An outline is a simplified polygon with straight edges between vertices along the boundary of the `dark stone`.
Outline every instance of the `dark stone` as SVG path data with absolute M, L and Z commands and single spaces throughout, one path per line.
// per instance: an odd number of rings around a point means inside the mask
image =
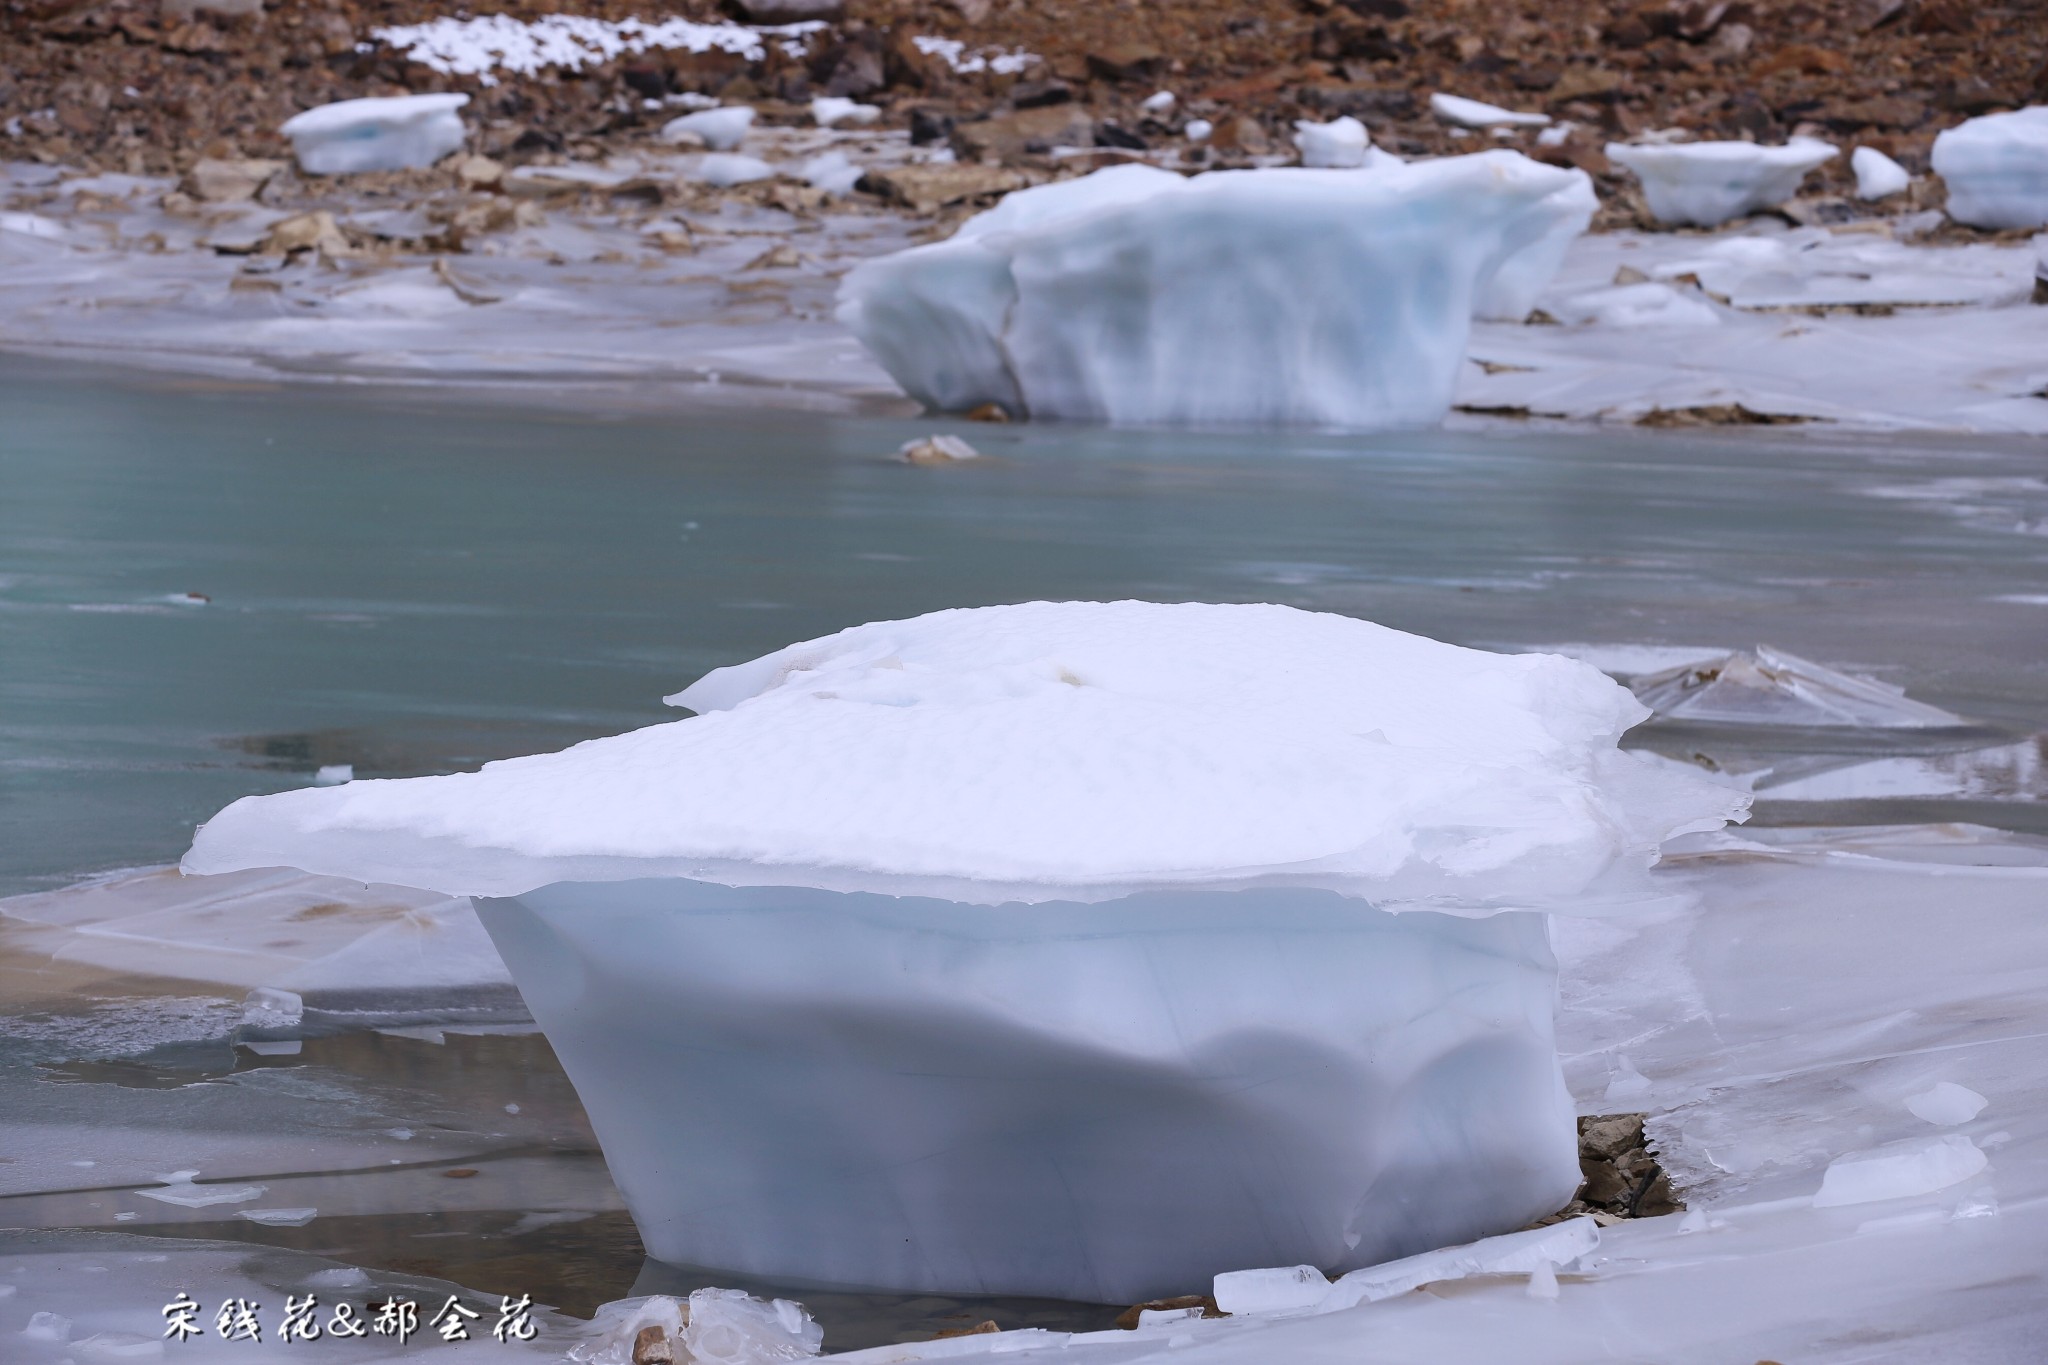
M 1361 17 L 1368 17 L 1395 20 L 1407 17 L 1412 11 L 1406 0 L 1342 0 L 1343 6 Z
M 666 72 L 652 65 L 636 64 L 624 67 L 620 73 L 621 80 L 630 89 L 645 99 L 661 99 L 669 92 Z
M 1022 81 L 1012 87 L 1010 96 L 1012 105 L 1016 110 L 1051 106 L 1071 102 L 1073 95 L 1072 89 L 1064 82 L 1057 79 Z
M 1114 83 L 1148 82 L 1154 79 L 1164 64 L 1164 56 L 1159 50 L 1146 44 L 1116 44 L 1086 55 L 1087 68 L 1094 78 Z
M 954 128 L 954 120 L 947 114 L 921 106 L 912 108 L 909 115 L 909 133 L 911 144 L 920 146 L 949 140 Z
M 1098 124 L 1095 131 L 1095 143 L 1099 146 L 1138 151 L 1146 150 L 1148 145 L 1144 138 L 1107 121 Z

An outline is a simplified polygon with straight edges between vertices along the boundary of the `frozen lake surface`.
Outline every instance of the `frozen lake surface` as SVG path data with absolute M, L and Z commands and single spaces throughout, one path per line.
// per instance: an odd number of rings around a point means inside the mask
M 610 1297 L 706 1282 L 647 1266 L 572 1093 L 457 904 L 283 881 L 210 892 L 164 877 L 65 891 L 83 875 L 172 862 L 197 822 L 239 795 L 307 785 L 324 766 L 372 777 L 446 771 L 671 718 L 658 698 L 708 670 L 859 621 L 1044 596 L 1273 601 L 1352 614 L 1466 645 L 1565 648 L 1630 679 L 1759 644 L 1900 688 L 1956 724 L 1809 726 L 1675 718 L 1645 726 L 1632 742 L 1742 776 L 1760 795 L 1748 829 L 1680 851 L 1663 874 L 1680 904 L 1655 923 L 1562 935 L 1565 1070 L 1582 1113 L 1641 1109 L 1699 1219 L 1617 1227 L 1552 1301 L 1492 1282 L 1309 1318 L 1223 1322 L 1175 1356 L 1216 1360 L 1414 1359 L 1496 1360 L 1502 1331 L 1532 1360 L 1881 1359 L 1883 1343 L 2015 1363 L 2039 1336 L 2048 1240 L 2048 956 L 2041 740 L 2048 712 L 2048 487 L 2037 442 L 1784 434 L 1183 435 L 790 415 L 672 413 L 630 392 L 609 415 L 403 393 L 119 375 L 0 361 L 0 774 L 0 1013 L 0 1226 L 237 1239 L 588 1311 Z M 1053 1329 L 1042 1349 L 1104 1364 L 1169 1350 L 1168 1337 L 1067 1343 L 1056 1333 L 1108 1325 L 1100 1309 L 805 1296 L 837 1351 L 977 1321 Z M 1836 1157 L 1951 1135 L 1989 1157 L 1988 1172 L 1918 1196 L 1906 1190 L 1864 1206 L 1809 1206 Z M 256 985 L 303 990 L 302 1040 L 266 1038 L 242 1002 Z M 918 469 L 888 459 L 906 439 L 954 429 L 991 458 Z M 0 1272 L 22 1284 L 85 1246 L 4 1236 Z M 191 1168 L 261 1193 L 214 1204 L 137 1194 Z M 1940 1127 L 1907 1106 L 1945 1082 L 1987 1097 L 1981 1117 Z M 0 1286 L 0 1341 L 23 1328 L 32 1297 Z

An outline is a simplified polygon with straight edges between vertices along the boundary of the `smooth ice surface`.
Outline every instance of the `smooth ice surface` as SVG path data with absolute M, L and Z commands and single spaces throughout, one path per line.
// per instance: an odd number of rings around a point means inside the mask
M 1529 316 L 1542 292 L 1552 284 L 1573 244 L 1585 233 L 1598 209 L 1598 199 L 1590 177 L 1581 170 L 1568 171 L 1569 182 L 1554 191 L 1542 204 L 1550 216 L 1546 228 L 1533 242 L 1504 259 L 1488 282 L 1481 286 L 1475 308 L 1475 318 L 1518 322 Z
M 1907 169 L 1878 149 L 1860 145 L 1852 153 L 1851 164 L 1857 183 L 1856 194 L 1859 199 L 1878 200 L 1898 193 L 1909 187 L 1912 178 Z
M 1152 424 L 1312 424 L 1367 428 L 1430 425 L 1446 412 L 1476 302 L 1504 261 L 1552 233 L 1571 174 L 1508 151 L 1422 163 L 1375 166 L 1369 174 L 1295 168 L 1221 172 L 1185 179 L 1162 173 L 1123 175 L 1083 191 L 1060 185 L 1012 194 L 978 230 L 863 263 L 843 282 L 839 317 L 911 396 L 935 410 L 965 410 L 992 401 L 1019 415 Z
M 1437 91 L 1430 96 L 1431 111 L 1440 119 L 1453 125 L 1471 128 L 1483 128 L 1501 126 L 1545 126 L 1551 122 L 1550 117 L 1539 112 L 1516 112 L 1481 101 Z
M 2037 105 L 2015 111 L 1973 118 L 1936 136 L 1931 163 L 1948 188 L 1947 213 L 1958 221 L 1988 229 L 2048 227 L 2048 105 Z
M 1967 1123 L 1976 1118 L 1988 1103 L 1985 1097 L 1968 1088 L 1949 1081 L 1941 1081 L 1926 1091 L 1908 1097 L 1905 1103 L 1910 1112 L 1927 1122 L 1942 1126 L 1954 1126 Z
M 756 118 L 756 112 L 751 106 L 733 105 L 689 113 L 669 121 L 660 129 L 662 137 L 673 140 L 679 135 L 690 135 L 702 140 L 706 148 L 714 152 L 729 151 L 739 146 L 746 136 Z
M 277 865 L 466 894 L 513 894 L 556 881 L 679 875 L 723 882 L 930 891 L 963 901 L 1108 897 L 1146 886 L 1270 881 L 1477 913 L 1542 905 L 1591 910 L 1603 889 L 1627 887 L 1666 837 L 1737 817 L 1748 798 L 1689 774 L 1615 750 L 1618 735 L 1648 714 L 1620 685 L 1575 660 L 1467 650 L 1342 616 L 1275 605 L 1047 603 L 955 610 L 852 628 L 710 673 L 669 700 L 700 716 L 448 776 L 311 788 L 239 801 L 201 828 L 184 866 L 195 873 Z
M 1783 146 L 1767 147 L 1745 142 L 1706 142 L 1647 145 L 1607 144 L 1606 153 L 1611 160 L 1637 174 L 1650 210 L 1664 224 L 1714 226 L 1752 211 L 1773 207 L 1794 196 L 1805 175 L 1837 154 L 1836 147 L 1816 140 L 1795 138 Z
M 1356 118 L 1345 116 L 1326 123 L 1303 120 L 1296 123 L 1295 141 L 1301 153 L 1301 165 L 1313 168 L 1356 168 L 1365 165 L 1370 146 L 1368 131 Z
M 1907 697 L 1903 689 L 1879 680 L 1845 673 L 1762 645 L 1714 660 L 1694 662 L 1634 680 L 1633 693 L 1661 718 L 1730 723 L 1879 728 L 1917 728 L 1964 725 L 1962 717 Z
M 460 92 L 348 99 L 309 109 L 287 120 L 279 130 L 291 140 L 298 165 L 307 172 L 324 175 L 428 167 L 462 146 L 466 132 L 458 111 L 470 98 Z
M 1360 1266 L 1516 1227 L 1563 1204 L 1579 1180 L 1568 1098 L 1559 1082 L 1552 1027 L 1553 969 L 1542 915 L 1513 912 L 1476 920 L 1425 912 L 1391 914 L 1324 891 L 1158 891 L 1107 902 L 970 907 L 934 899 L 776 887 L 728 888 L 680 879 L 554 885 L 479 909 L 581 1097 L 651 1256 L 783 1281 L 915 1291 L 995 1292 L 1121 1304 L 1201 1288 L 1220 1271 L 1262 1265 Z
M 1813 1205 L 1820 1209 L 1903 1198 L 1939 1191 L 1977 1174 L 1985 1168 L 1989 1160 L 1968 1135 L 1950 1133 L 1932 1137 L 1915 1137 L 1838 1157 L 1828 1165 Z

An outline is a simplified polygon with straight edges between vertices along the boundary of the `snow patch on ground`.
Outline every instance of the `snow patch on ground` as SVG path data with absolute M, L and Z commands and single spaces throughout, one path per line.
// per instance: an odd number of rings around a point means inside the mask
M 656 49 L 692 52 L 723 51 L 751 62 L 761 60 L 770 41 L 778 42 L 791 56 L 803 56 L 809 35 L 828 27 L 820 20 L 777 26 L 749 26 L 730 22 L 702 23 L 676 17 L 652 23 L 636 18 L 612 21 L 577 15 L 555 14 L 529 20 L 498 14 L 463 18 L 444 17 L 421 24 L 375 28 L 370 35 L 433 70 L 451 74 L 488 76 L 500 70 L 529 76 L 549 67 L 575 70 L 612 61 L 622 55 Z

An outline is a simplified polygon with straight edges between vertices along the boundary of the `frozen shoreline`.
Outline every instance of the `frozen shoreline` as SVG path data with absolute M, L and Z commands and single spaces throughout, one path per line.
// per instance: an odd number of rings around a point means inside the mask
M 517 192 L 493 197 L 524 215 L 452 252 L 428 250 L 436 219 L 478 199 L 419 187 L 374 196 L 310 188 L 284 208 L 251 201 L 159 208 L 172 182 L 12 163 L 0 171 L 0 350 L 248 380 L 371 382 L 514 391 L 603 410 L 617 404 L 910 414 L 916 409 L 831 314 L 839 277 L 857 263 L 946 230 L 911 213 L 851 207 L 786 180 L 745 193 L 649 191 L 694 173 L 690 154 L 644 153 L 597 166 L 530 168 Z M 1580 238 L 1537 308 L 1557 325 L 1476 323 L 1453 422 L 1523 421 L 1661 426 L 1793 422 L 1831 430 L 2048 434 L 2048 308 L 2032 304 L 2043 238 L 1917 246 L 1910 236 L 1927 225 L 1910 217 L 1802 229 L 1762 216 L 1717 233 L 1609 233 Z M 756 148 L 787 174 L 821 152 L 842 148 L 863 166 L 915 166 L 921 154 L 895 133 L 768 130 Z M 325 209 L 348 242 L 292 257 L 265 253 L 264 237 L 282 221 Z

